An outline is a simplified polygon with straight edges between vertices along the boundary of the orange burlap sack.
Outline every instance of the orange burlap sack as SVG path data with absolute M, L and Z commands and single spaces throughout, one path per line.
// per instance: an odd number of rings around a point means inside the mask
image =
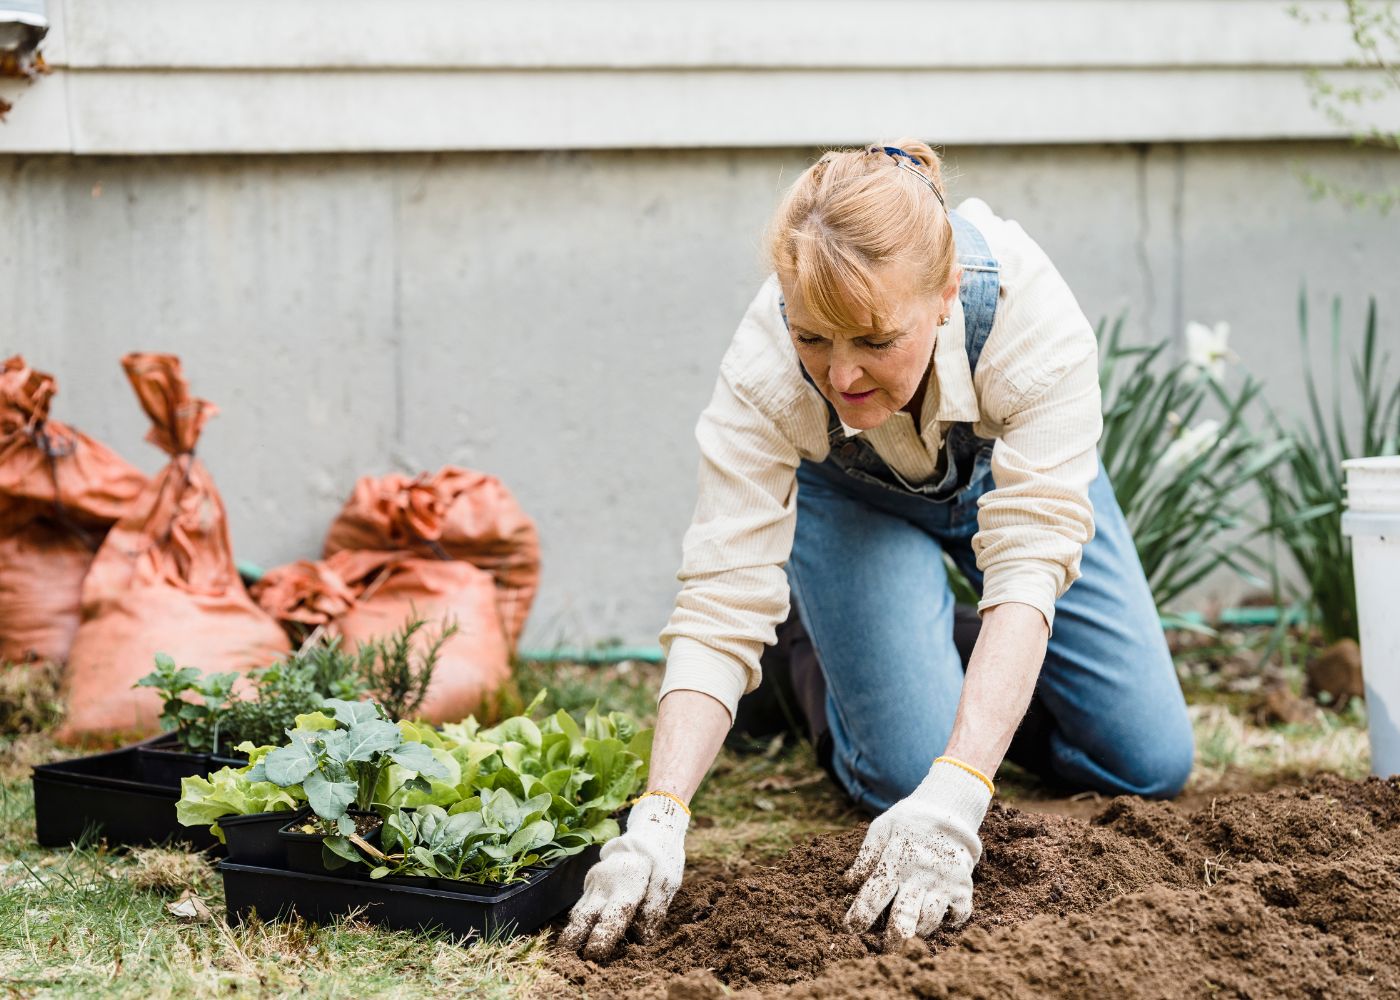
M 436 723 L 457 721 L 475 712 L 510 676 L 509 652 L 497 611 L 497 589 L 491 575 L 469 563 L 418 558 L 407 552 L 342 550 L 319 563 L 302 561 L 272 570 L 252 589 L 262 608 L 280 621 L 304 627 L 324 626 L 330 634 L 342 636 L 350 649 L 367 640 L 389 636 L 416 615 L 430 623 L 414 637 L 419 650 L 439 635 L 444 622 L 455 622 L 459 630 L 443 646 L 425 700 L 415 714 Z
M 63 423 L 47 419 L 56 388 L 54 377 L 31 369 L 16 355 L 0 365 L 0 660 L 19 662 L 38 660 L 64 661 L 79 623 L 82 582 L 95 553 L 113 522 L 129 507 L 146 484 L 146 476 L 107 448 Z
M 300 560 L 268 571 L 250 589 L 251 595 L 261 608 L 283 625 L 295 642 L 300 642 L 318 627 L 328 627 L 357 604 L 358 595 L 327 562 Z M 382 553 L 368 553 L 372 556 L 386 555 Z
M 82 619 L 69 657 L 63 683 L 68 714 L 57 738 L 72 741 L 93 734 L 155 732 L 161 701 L 150 689 L 132 689 L 133 683 L 152 669 L 156 652 L 168 653 L 179 663 L 209 671 L 246 671 L 284 656 L 291 647 L 278 625 L 255 605 L 242 586 L 234 563 L 225 509 L 209 474 L 193 452 L 204 423 L 217 411 L 212 404 L 191 396 L 177 357 L 159 354 L 131 354 L 122 363 L 153 426 L 146 439 L 173 457 L 106 537 L 83 584 Z
M 524 513 L 508 489 L 495 476 L 448 465 L 439 472 L 410 478 L 399 474 L 361 478 L 328 533 L 324 548 L 326 557 L 344 550 L 407 550 L 420 557 L 465 561 L 491 574 L 496 584 L 496 602 L 509 646 L 517 645 L 538 586 L 540 567 L 538 536 L 533 521 Z

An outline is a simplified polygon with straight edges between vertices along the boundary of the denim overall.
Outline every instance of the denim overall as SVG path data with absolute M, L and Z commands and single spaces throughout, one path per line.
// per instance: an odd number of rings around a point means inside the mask
M 948 741 L 960 696 L 964 666 L 953 642 L 954 605 L 943 561 L 946 554 L 980 594 L 984 580 L 970 543 L 978 530 L 978 499 L 995 487 L 990 467 L 995 441 L 978 437 L 968 422 L 949 426 L 933 478 L 911 483 L 886 464 L 862 435 L 848 437 L 828 400 L 829 456 L 823 462 L 802 461 L 797 472 L 797 526 L 787 571 L 793 602 L 812 641 L 826 686 L 825 705 L 831 743 L 831 769 L 853 799 L 872 813 L 882 811 L 914 789 Z M 1095 514 L 1095 537 L 1082 549 L 1081 576 L 1056 603 L 1054 629 L 1030 708 L 1009 757 L 1054 783 L 1111 794 L 1172 795 L 1187 781 L 1194 751 L 1191 726 L 1144 572 L 1106 475 L 1101 471 L 1088 490 Z M 959 289 L 969 367 L 974 374 L 994 322 L 1000 291 L 1000 268 L 978 228 L 950 210 L 962 280 Z

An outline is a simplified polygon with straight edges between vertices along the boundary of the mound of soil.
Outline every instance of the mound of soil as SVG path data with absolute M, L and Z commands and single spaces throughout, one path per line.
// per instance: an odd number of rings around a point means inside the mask
M 601 966 L 560 951 L 552 957 L 556 969 L 591 998 L 840 997 L 1250 996 L 1400 996 L 1400 779 L 1353 782 L 1324 777 L 1304 787 L 1222 797 L 1195 811 L 1129 798 L 1115 799 L 1089 820 L 1030 814 L 995 804 L 982 828 L 984 854 L 975 876 L 974 916 L 966 927 L 882 955 L 879 930 L 854 935 L 841 924 L 852 893 L 841 879 L 862 842 L 864 828 L 813 839 L 776 862 L 690 877 L 677 895 L 663 931 L 649 944 L 627 943 L 610 963 Z

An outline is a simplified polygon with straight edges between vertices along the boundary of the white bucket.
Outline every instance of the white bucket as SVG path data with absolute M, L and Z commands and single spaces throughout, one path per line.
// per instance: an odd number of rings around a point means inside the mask
M 1367 713 L 1372 757 L 1372 773 L 1383 777 L 1400 773 L 1400 456 L 1344 460 L 1348 509 L 1342 520 L 1342 533 L 1351 538 Z

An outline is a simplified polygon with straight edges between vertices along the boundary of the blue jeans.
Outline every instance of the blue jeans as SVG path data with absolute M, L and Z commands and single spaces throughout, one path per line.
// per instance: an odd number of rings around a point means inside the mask
M 827 683 L 826 711 L 833 743 L 833 766 L 837 777 L 859 805 L 879 813 L 912 791 L 947 744 L 959 699 L 964 669 L 952 639 L 953 601 L 942 557 L 945 552 L 979 591 L 983 582 L 970 546 L 977 529 L 977 498 L 992 487 L 986 468 L 950 501 L 940 502 L 856 480 L 829 466 L 804 462 L 799 469 L 797 533 L 787 570 L 794 601 L 813 643 Z M 1147 581 L 1107 476 L 1101 471 L 1088 492 L 1095 511 L 1096 535 L 1083 551 L 1080 577 L 1057 602 L 1054 629 L 1031 707 L 1012 747 L 1011 760 L 1059 784 L 1106 793 L 1169 797 L 1180 791 L 1190 774 L 1194 749 L 1191 724 Z

